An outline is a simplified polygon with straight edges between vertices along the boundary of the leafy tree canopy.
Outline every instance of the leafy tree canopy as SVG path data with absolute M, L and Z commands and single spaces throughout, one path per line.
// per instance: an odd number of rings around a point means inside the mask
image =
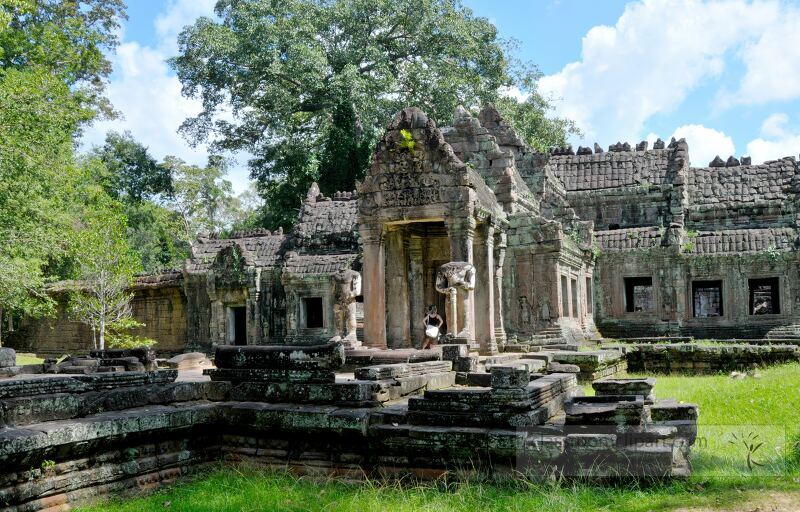
M 111 106 L 104 97 L 105 79 L 111 74 L 111 65 L 104 51 L 113 50 L 118 44 L 118 32 L 121 20 L 126 18 L 124 0 L 0 0 L 0 69 L 26 69 L 34 67 L 48 71 L 72 88 L 73 94 L 84 103 L 107 115 L 112 113 Z
M 249 151 L 251 172 L 267 202 L 266 222 L 286 225 L 311 180 L 318 179 L 327 185 L 350 189 L 366 168 L 360 155 L 396 111 L 411 104 L 420 107 L 436 120 L 449 120 L 457 104 L 473 110 L 488 102 L 497 102 L 525 137 L 537 147 L 562 143 L 571 123 L 546 117 L 550 104 L 536 93 L 537 69 L 511 59 L 511 45 L 498 37 L 496 27 L 485 18 L 477 17 L 457 0 L 220 0 L 215 7 L 220 22 L 204 17 L 185 29 L 179 37 L 180 53 L 171 62 L 183 84 L 183 94 L 202 99 L 203 111 L 196 117 L 186 120 L 181 130 L 193 141 L 211 141 L 217 150 Z M 501 91 L 514 86 L 530 96 L 522 103 L 502 98 Z
M 108 172 L 103 176 L 98 176 L 109 194 L 129 202 L 140 202 L 144 199 L 150 199 L 158 195 L 170 195 L 172 191 L 172 176 L 169 168 L 161 165 L 151 156 L 147 148 L 133 138 L 130 132 L 119 133 L 112 131 L 107 133 L 104 145 L 95 149 L 94 153 L 105 165 Z
M 73 161 L 73 135 L 81 124 L 90 119 L 93 113 L 81 107 L 71 94 L 68 86 L 52 74 L 38 70 L 0 70 L 0 196 L 0 309 L 39 314 L 49 303 L 40 288 L 51 276 L 48 270 L 68 255 L 75 218 L 75 206 L 83 179 L 82 172 Z

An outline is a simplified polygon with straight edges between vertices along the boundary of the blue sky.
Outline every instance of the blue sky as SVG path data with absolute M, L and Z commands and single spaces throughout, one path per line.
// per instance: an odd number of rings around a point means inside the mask
M 705 165 L 715 156 L 752 155 L 754 162 L 799 154 L 800 142 L 800 3 L 777 0 L 752 1 L 740 0 L 701 1 L 697 0 L 463 0 L 465 5 L 494 22 L 503 37 L 516 39 L 519 44 L 517 56 L 537 64 L 544 75 L 539 90 L 553 100 L 557 113 L 575 120 L 585 135 L 572 139 L 573 145 L 591 145 L 596 141 L 605 147 L 618 141 L 636 142 L 645 139 L 685 137 L 689 143 L 692 165 Z M 99 123 L 86 132 L 85 145 L 100 143 L 107 129 L 129 130 L 159 158 L 171 153 L 197 165 L 206 162 L 206 147 L 189 147 L 175 131 L 182 120 L 200 111 L 197 102 L 180 96 L 180 84 L 163 60 L 177 52 L 176 37 L 181 28 L 201 15 L 211 14 L 214 0 L 129 0 L 129 19 L 123 28 L 122 43 L 113 59 L 115 68 L 108 94 L 124 119 Z M 243 157 L 229 175 L 238 192 L 247 187 L 247 173 Z

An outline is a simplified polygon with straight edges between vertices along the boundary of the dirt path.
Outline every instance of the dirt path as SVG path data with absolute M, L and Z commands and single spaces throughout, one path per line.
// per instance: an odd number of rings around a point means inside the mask
M 752 491 L 742 493 L 742 500 L 732 505 L 722 505 L 713 508 L 705 507 L 694 507 L 673 509 L 673 512 L 800 512 L 800 491 L 766 491 L 762 494 Z

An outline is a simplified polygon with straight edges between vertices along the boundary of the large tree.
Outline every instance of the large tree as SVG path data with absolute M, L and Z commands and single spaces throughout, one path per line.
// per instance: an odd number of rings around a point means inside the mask
M 47 71 L 69 86 L 73 96 L 82 103 L 105 115 L 111 115 L 111 106 L 103 95 L 106 80 L 112 69 L 106 53 L 117 47 L 120 22 L 126 17 L 124 0 L 0 0 L 0 68 L 22 70 L 36 68 Z
M 119 133 L 111 131 L 106 134 L 104 145 L 94 149 L 94 155 L 104 163 L 107 173 L 103 176 L 98 177 L 110 195 L 130 203 L 136 203 L 162 195 L 170 196 L 172 192 L 172 176 L 169 168 L 159 164 L 149 152 L 148 148 L 134 139 L 130 132 Z
M 489 20 L 476 16 L 455 0 L 218 0 L 216 10 L 219 21 L 201 17 L 179 36 L 180 54 L 171 61 L 183 85 L 184 95 L 202 99 L 203 111 L 183 124 L 182 130 L 192 141 L 211 141 L 214 149 L 251 152 L 250 168 L 272 213 L 265 217 L 272 222 L 285 225 L 299 205 L 299 200 L 311 181 L 319 179 L 324 183 L 348 189 L 366 170 L 359 155 L 396 111 L 410 104 L 423 108 L 435 119 L 448 121 L 459 103 L 473 110 L 488 102 L 497 102 L 536 146 L 562 143 L 571 124 L 544 116 L 550 105 L 536 93 L 536 69 L 511 60 L 508 43 L 498 37 L 496 28 Z M 513 87 L 530 96 L 523 104 L 501 96 L 503 90 Z M 338 141 L 334 152 L 328 140 Z
M 231 182 L 224 178 L 227 172 L 227 165 L 224 159 L 214 156 L 210 157 L 207 165 L 203 167 L 188 164 L 177 157 L 167 156 L 163 164 L 172 173 L 174 185 L 174 195 L 167 206 L 176 212 L 181 220 L 184 240 L 191 244 L 200 233 L 221 232 L 231 225 L 234 219 L 231 212 L 238 207 L 233 193 Z
M 103 51 L 115 47 L 118 22 L 125 13 L 120 0 L 0 0 L 0 323 L 4 314 L 39 314 L 47 311 L 51 303 L 43 289 L 47 281 L 62 277 L 69 265 L 62 262 L 71 254 L 81 188 L 85 183 L 83 171 L 74 160 L 74 140 L 79 131 L 101 111 L 108 112 L 108 106 L 102 98 L 103 82 L 111 70 Z

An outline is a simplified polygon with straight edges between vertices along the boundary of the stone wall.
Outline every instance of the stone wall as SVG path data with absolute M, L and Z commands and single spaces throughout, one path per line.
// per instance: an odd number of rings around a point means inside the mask
M 132 302 L 133 317 L 146 325 L 133 333 L 154 339 L 159 343 L 154 347 L 161 355 L 184 352 L 187 345 L 187 310 L 183 287 L 179 284 L 172 285 L 155 287 L 141 287 L 134 290 L 134 298 Z M 25 318 L 7 341 L 7 345 L 15 348 L 20 352 L 32 352 L 42 356 L 61 356 L 67 354 L 85 354 L 93 348 L 91 331 L 86 325 L 72 319 L 68 310 L 68 298 L 63 294 L 58 294 L 55 298 L 57 304 L 54 316 L 40 319 Z
M 734 371 L 749 370 L 754 368 L 796 361 L 800 361 L 800 348 L 796 345 L 720 345 L 710 346 L 687 343 L 679 344 L 642 344 L 617 347 L 624 351 L 629 371 L 641 373 L 658 373 L 663 374 L 676 373 L 709 374 Z
M 793 253 L 770 253 L 766 251 L 745 251 L 733 253 L 692 255 L 684 253 L 681 248 L 656 246 L 619 250 L 607 249 L 600 254 L 595 268 L 595 322 L 602 335 L 609 338 L 628 338 L 658 336 L 692 336 L 698 339 L 761 339 L 780 327 L 798 323 L 800 296 L 800 280 L 797 269 L 797 255 Z M 718 281 L 722 283 L 722 315 L 709 317 L 699 317 L 694 310 L 693 282 Z M 751 314 L 750 279 L 777 279 L 780 311 L 774 314 Z M 626 278 L 651 278 L 653 303 L 649 310 L 628 311 L 625 284 Z

